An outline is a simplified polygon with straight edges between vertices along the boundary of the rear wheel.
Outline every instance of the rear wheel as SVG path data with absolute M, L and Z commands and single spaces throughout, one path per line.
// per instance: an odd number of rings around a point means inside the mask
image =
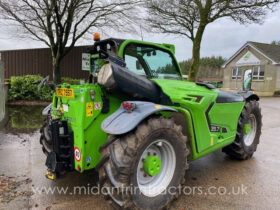
M 43 125 L 40 130 L 41 135 L 40 138 L 40 144 L 42 145 L 42 149 L 45 155 L 48 155 L 53 149 L 52 139 L 51 132 L 49 128 L 49 123 L 51 119 L 51 116 L 49 115 L 47 115 Z
M 224 148 L 223 147 L 223 152 L 234 158 L 243 160 L 251 158 L 256 150 L 259 143 L 260 135 L 261 135 L 262 119 L 261 110 L 257 101 L 253 100 L 246 103 L 239 119 L 238 124 L 237 132 L 235 141 L 230 145 Z
M 167 206 L 178 194 L 179 186 L 184 183 L 184 176 L 187 165 L 187 160 L 188 150 L 186 147 L 186 142 L 187 138 L 182 134 L 181 127 L 175 124 L 173 120 L 161 117 L 157 118 L 152 118 L 147 121 L 139 125 L 135 131 L 123 136 L 109 136 L 114 142 L 102 151 L 103 156 L 108 155 L 109 159 L 99 171 L 100 179 L 104 181 L 108 194 L 111 198 L 115 207 L 119 207 L 133 209 L 161 209 Z

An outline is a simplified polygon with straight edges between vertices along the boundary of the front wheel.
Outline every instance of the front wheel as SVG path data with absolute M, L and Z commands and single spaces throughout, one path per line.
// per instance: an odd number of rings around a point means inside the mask
M 238 122 L 237 132 L 235 141 L 230 145 L 224 148 L 223 149 L 223 153 L 224 152 L 231 157 L 238 159 L 243 160 L 251 158 L 256 150 L 259 143 L 260 135 L 261 135 L 262 119 L 261 110 L 257 101 L 253 100 L 246 103 L 239 119 Z
M 115 205 L 131 209 L 161 209 L 167 206 L 178 194 L 179 187 L 184 181 L 185 170 L 187 167 L 187 160 L 188 150 L 186 146 L 186 142 L 187 138 L 182 134 L 181 127 L 175 124 L 173 120 L 161 117 L 153 118 L 139 125 L 135 131 L 124 136 L 110 136 L 116 140 L 101 153 L 110 157 L 108 161 L 99 173 L 101 178 L 105 178 L 105 184 L 108 193 L 112 199 Z

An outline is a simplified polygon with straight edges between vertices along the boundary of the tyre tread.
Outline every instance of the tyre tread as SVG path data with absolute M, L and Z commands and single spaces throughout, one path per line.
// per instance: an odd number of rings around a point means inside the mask
M 100 178 L 105 180 L 105 186 L 113 188 L 112 187 L 116 186 L 115 182 L 119 183 L 117 190 L 122 193 L 116 194 L 111 193 L 109 196 L 114 203 L 113 207 L 120 206 L 117 204 L 121 203 L 124 204 L 120 207 L 123 209 L 140 209 L 134 201 L 130 193 L 123 193 L 124 189 L 130 185 L 130 175 L 132 170 L 131 166 L 135 158 L 138 154 L 138 149 L 144 142 L 146 138 L 152 131 L 160 129 L 172 129 L 176 131 L 179 136 L 178 140 L 183 147 L 186 152 L 183 154 L 186 161 L 189 153 L 187 146 L 187 139 L 182 133 L 182 126 L 176 125 L 173 119 L 167 119 L 161 116 L 162 117 L 151 118 L 148 120 L 143 122 L 138 126 L 136 130 L 129 133 L 124 136 L 118 136 L 116 141 L 115 141 L 105 149 L 103 150 L 104 154 L 110 154 L 110 159 L 103 165 L 106 169 L 110 168 L 113 173 L 114 178 L 107 175 L 109 174 L 104 173 L 104 169 L 100 169 Z M 160 207 L 159 209 L 162 209 L 167 206 L 170 206 L 170 203 L 178 196 L 178 192 L 172 196 L 172 197 L 165 205 Z M 184 176 L 185 170 L 189 167 L 186 162 L 185 169 L 180 176 L 181 177 L 180 184 L 184 184 Z M 116 148 L 120 148 L 122 146 L 123 150 L 116 150 Z M 116 152 L 118 152 L 118 158 L 116 158 Z M 109 138 L 113 138 L 110 135 Z

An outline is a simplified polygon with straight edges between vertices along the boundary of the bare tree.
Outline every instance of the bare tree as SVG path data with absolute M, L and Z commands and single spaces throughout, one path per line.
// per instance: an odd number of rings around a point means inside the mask
M 237 21 L 242 24 L 254 22 L 257 23 L 262 23 L 264 17 L 268 9 L 272 9 L 280 0 L 150 0 L 146 5 L 148 16 L 146 19 L 151 28 L 156 32 L 161 32 L 169 34 L 182 35 L 190 39 L 193 44 L 191 66 L 189 72 L 189 81 L 195 81 L 198 72 L 200 59 L 200 50 L 203 34 L 207 25 L 218 19 L 225 17 L 230 17 L 233 21 Z
M 14 24 L 23 30 L 23 34 L 27 36 L 40 41 L 46 44 L 50 48 L 52 56 L 54 82 L 58 84 L 61 80 L 60 64 L 64 56 L 73 48 L 77 41 L 83 37 L 92 28 L 100 30 L 103 29 L 119 29 L 117 30 L 127 29 L 131 22 L 133 13 L 132 11 L 136 6 L 139 0 L 0 0 L 0 18 L 9 24 Z

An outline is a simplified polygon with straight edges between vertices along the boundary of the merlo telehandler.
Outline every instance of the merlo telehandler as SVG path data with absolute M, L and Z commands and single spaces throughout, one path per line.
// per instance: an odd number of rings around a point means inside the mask
M 97 38 L 93 46 L 88 49 L 90 56 L 90 71 L 87 83 L 79 85 L 61 84 L 56 86 L 52 103 L 42 111 L 46 118 L 41 133 L 40 142 L 46 155 L 47 178 L 53 179 L 61 177 L 68 172 L 76 170 L 81 173 L 88 170 L 94 169 L 99 172 L 99 181 L 106 190 L 114 205 L 122 208 L 135 209 L 161 209 L 167 207 L 178 194 L 178 189 L 184 182 L 184 176 L 190 162 L 220 149 L 230 157 L 242 160 L 250 158 L 256 150 L 261 135 L 262 117 L 258 101 L 259 97 L 251 90 L 240 91 L 235 93 L 222 91 L 205 82 L 190 82 L 184 81 L 179 65 L 175 57 L 175 46 L 170 44 L 160 44 L 141 41 L 116 39 L 112 38 L 101 40 Z

